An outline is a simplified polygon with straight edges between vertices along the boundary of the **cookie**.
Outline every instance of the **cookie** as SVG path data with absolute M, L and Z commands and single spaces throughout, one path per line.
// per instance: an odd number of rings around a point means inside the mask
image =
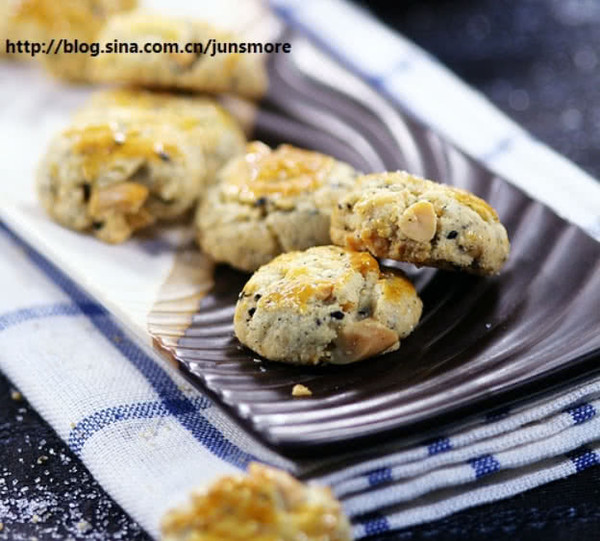
M 240 342 L 269 360 L 310 365 L 322 363 L 345 364 L 398 349 L 401 340 L 410 334 L 417 324 L 422 313 L 422 303 L 411 283 L 399 272 L 381 272 L 378 263 L 370 254 L 333 246 L 320 246 L 301 252 L 292 252 L 281 255 L 258 270 L 245 285 L 237 303 L 234 318 L 235 333 Z
M 117 42 L 135 44 L 143 53 L 115 52 L 95 57 L 90 63 L 94 79 L 101 82 L 121 83 L 158 88 L 173 88 L 190 91 L 214 93 L 230 92 L 249 98 L 259 98 L 264 95 L 267 85 L 267 78 L 264 54 L 227 52 L 216 54 L 184 51 L 186 44 L 202 44 L 203 49 L 212 40 L 226 46 L 229 42 L 238 43 L 240 38 L 198 20 L 170 17 L 138 11 L 112 17 L 98 38 L 103 47 Z M 167 52 L 144 52 L 144 45 L 157 43 L 173 44 L 177 49 Z
M 132 10 L 137 6 L 137 0 L 8 0 L 12 7 L 10 22 L 10 38 L 40 42 L 50 49 L 50 54 L 39 53 L 36 57 L 54 76 L 66 80 L 80 82 L 88 80 L 88 64 L 91 57 L 90 51 L 83 53 L 65 51 L 64 43 L 58 43 L 64 39 L 72 44 L 75 40 L 87 44 L 95 41 L 99 32 L 109 18 L 116 13 Z
M 489 275 L 498 273 L 508 257 L 510 248 L 507 232 L 501 223 L 495 210 L 483 200 L 464 190 L 422 179 L 404 172 L 397 172 L 366 175 L 358 179 L 355 189 L 341 200 L 334 210 L 331 225 L 331 238 L 335 244 L 361 251 L 368 251 L 376 257 L 392 259 L 411 263 L 421 266 L 431 266 L 452 270 L 462 270 L 476 274 Z
M 246 139 L 242 128 L 236 119 L 216 101 L 207 97 L 179 96 L 165 93 L 136 90 L 121 89 L 96 93 L 91 99 L 88 107 L 81 112 L 79 116 L 90 115 L 101 117 L 106 114 L 113 116 L 117 115 L 120 108 L 125 116 L 133 108 L 146 115 L 158 115 L 161 122 L 179 125 L 186 131 L 195 144 L 202 147 L 206 169 L 204 184 L 209 185 L 214 183 L 218 171 L 231 157 L 243 154 L 246 144 Z
M 198 243 L 203 250 L 218 262 L 223 262 L 244 271 L 253 271 L 283 252 L 306 249 L 312 246 L 330 244 L 329 230 L 331 213 L 336 203 L 353 185 L 357 174 L 351 166 L 319 153 L 284 145 L 273 150 L 258 141 L 247 145 L 246 154 L 230 161 L 220 172 L 217 184 L 208 190 L 197 211 L 196 219 Z
M 285 472 L 257 463 L 250 463 L 247 475 L 226 476 L 219 479 L 204 491 L 193 494 L 191 502 L 181 509 L 175 509 L 167 513 L 162 522 L 162 541 L 244 541 L 248 540 L 311 541 L 351 541 L 353 537 L 350 524 L 341 507 L 329 488 L 303 484 Z
M 71 126 L 53 139 L 39 168 L 37 179 L 38 193 L 43 206 L 57 222 L 72 229 L 92 232 L 97 238 L 110 243 L 124 242 L 136 230 L 148 226 L 156 220 L 171 220 L 181 217 L 194 206 L 208 179 L 207 156 L 213 154 L 214 165 L 243 148 L 243 136 L 231 118 L 213 101 L 205 98 L 185 98 L 131 91 L 104 93 L 91 100 L 90 104 L 76 115 Z

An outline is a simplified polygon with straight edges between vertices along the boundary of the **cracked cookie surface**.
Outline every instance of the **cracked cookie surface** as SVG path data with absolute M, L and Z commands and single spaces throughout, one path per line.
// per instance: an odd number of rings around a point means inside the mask
M 400 341 L 412 332 L 421 317 L 422 304 L 412 284 L 398 271 L 381 272 L 378 263 L 370 254 L 333 246 L 319 246 L 304 251 L 282 254 L 255 272 L 243 289 L 236 306 L 234 321 L 235 332 L 240 342 L 269 360 L 310 365 L 322 363 L 345 364 L 395 350 L 399 347 Z
M 284 144 L 273 150 L 263 143 L 253 142 L 248 145 L 245 155 L 232 160 L 220 171 L 217 184 L 208 190 L 197 211 L 196 220 L 199 243 L 203 250 L 218 262 L 223 262 L 244 271 L 253 271 L 281 253 L 331 243 L 329 232 L 331 213 L 338 200 L 352 188 L 357 174 L 351 166 L 325 155 Z
M 398 260 L 422 266 L 432 266 L 452 270 L 462 270 L 476 274 L 489 275 L 498 273 L 508 257 L 510 248 L 507 232 L 501 223 L 495 210 L 482 199 L 464 190 L 422 179 L 404 172 L 397 172 L 366 175 L 357 179 L 355 189 L 340 200 L 333 213 L 331 225 L 331 239 L 336 244 L 362 251 L 368 251 L 377 257 Z

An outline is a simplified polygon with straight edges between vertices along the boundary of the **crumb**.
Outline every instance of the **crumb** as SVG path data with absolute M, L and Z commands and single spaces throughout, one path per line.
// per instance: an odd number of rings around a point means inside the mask
M 11 399 L 15 401 L 19 401 L 23 400 L 23 397 L 21 393 L 17 390 L 12 389 L 10 392 Z
M 41 520 L 40 516 L 36 514 L 35 513 L 32 517 L 31 521 L 35 524 L 39 523 Z
M 297 384 L 293 387 L 292 392 L 292 396 L 297 397 L 301 397 L 312 396 L 312 392 L 309 388 L 304 385 L 300 384 Z
M 4 526 L 4 524 L 0 522 L 0 532 L 3 530 Z
M 37 460 L 37 464 L 41 464 L 47 461 L 48 460 L 48 456 L 44 455 L 41 455 Z

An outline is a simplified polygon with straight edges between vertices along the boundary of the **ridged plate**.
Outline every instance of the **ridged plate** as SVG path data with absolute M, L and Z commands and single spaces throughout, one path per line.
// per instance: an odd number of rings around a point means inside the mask
M 276 55 L 270 67 L 271 92 L 258 114 L 256 136 L 272 144 L 286 142 L 332 154 L 366 172 L 400 168 L 467 189 L 490 201 L 507 227 L 512 245 L 511 258 L 499 277 L 485 278 L 407 266 L 425 304 L 422 320 L 416 331 L 392 354 L 344 367 L 300 368 L 262 361 L 238 343 L 233 334 L 232 317 L 237 296 L 248 277 L 223 266 L 216 269 L 214 289 L 205 297 L 182 338 L 175 342 L 165 329 L 155 331 L 155 340 L 178 362 L 191 380 L 209 391 L 241 424 L 287 453 L 315 452 L 363 440 L 372 445 L 374 436 L 382 438 L 395 431 L 413 432 L 425 425 L 438 425 L 465 413 L 525 398 L 596 367 L 600 345 L 600 247 L 594 240 L 442 140 L 430 130 L 404 116 L 364 84 L 350 77 L 338 88 L 326 84 L 287 61 L 286 55 Z M 292 399 L 291 390 L 295 383 L 305 383 L 313 392 L 312 398 Z

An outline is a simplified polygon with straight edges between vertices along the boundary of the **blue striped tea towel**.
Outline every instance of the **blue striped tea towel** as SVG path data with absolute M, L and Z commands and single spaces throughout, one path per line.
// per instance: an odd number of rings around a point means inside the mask
M 473 419 L 427 441 L 393 441 L 369 452 L 352 453 L 327 460 L 289 460 L 266 448 L 223 416 L 210 400 L 191 387 L 176 372 L 145 345 L 140 343 L 105 309 L 51 263 L 23 241 L 7 226 L 0 228 L 0 288 L 0 368 L 77 454 L 110 495 L 150 533 L 157 537 L 160 517 L 168 508 L 184 500 L 190 490 L 220 475 L 244 469 L 250 460 L 261 460 L 304 478 L 331 485 L 353 521 L 358 538 L 437 519 L 464 508 L 500 499 L 600 463 L 600 377 L 595 377 L 537 401 L 479 419 Z M 597 212 L 598 187 L 590 177 L 534 140 L 420 50 L 364 13 L 340 0 L 272 0 L 272 7 L 287 23 L 306 32 L 325 51 L 487 165 L 592 234 L 600 237 Z M 372 50 L 357 47 L 352 38 L 358 31 L 370 34 Z M 478 130 L 463 130 L 465 111 L 478 119 Z M 445 102 L 435 98 L 440 88 L 444 88 Z M 323 23 L 335 19 L 335 27 Z

